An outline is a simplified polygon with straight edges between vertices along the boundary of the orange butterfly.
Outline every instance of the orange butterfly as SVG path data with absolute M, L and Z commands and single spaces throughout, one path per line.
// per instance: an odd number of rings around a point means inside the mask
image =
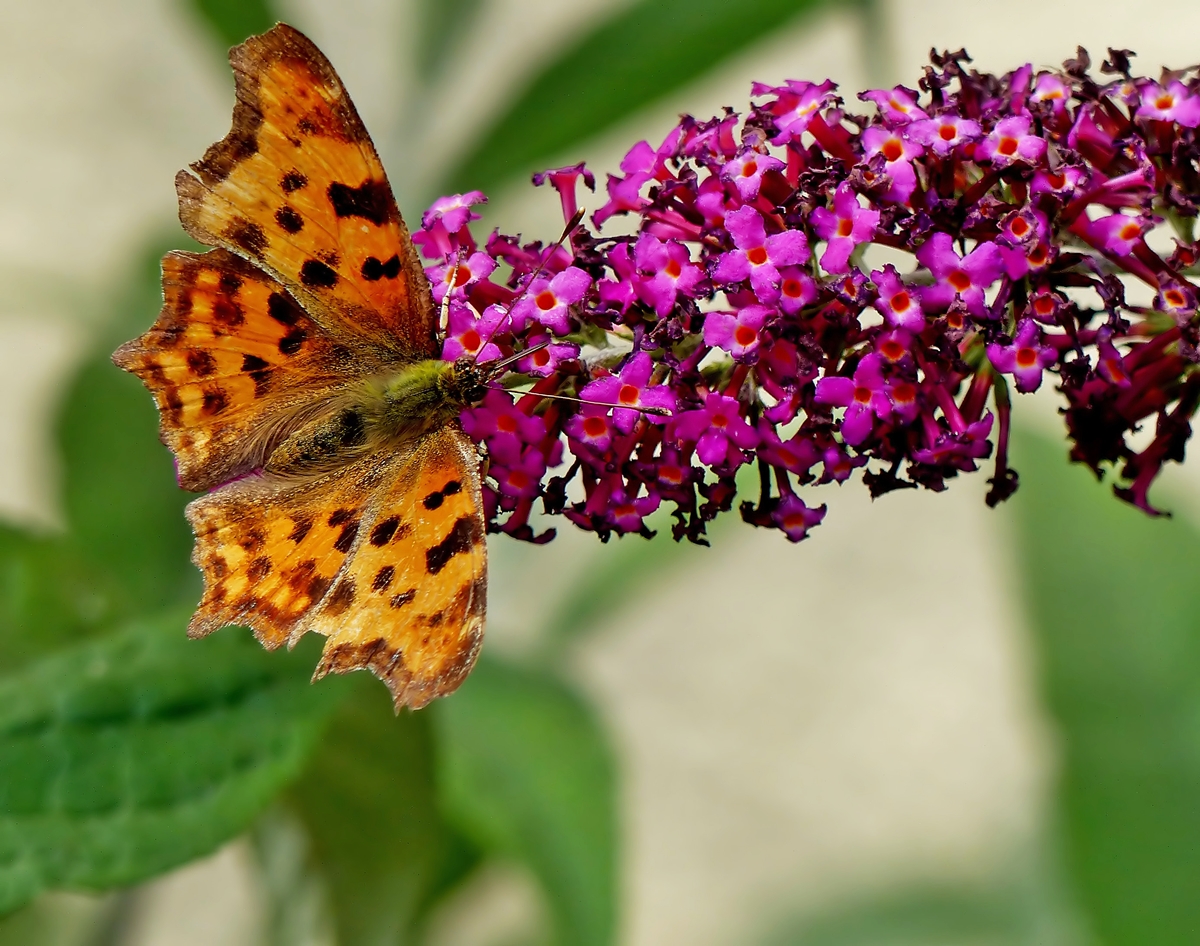
M 228 624 L 248 624 L 263 645 L 272 649 L 314 631 L 328 637 L 315 677 L 367 667 L 390 687 L 396 706 L 419 707 L 459 686 L 476 658 L 483 634 L 486 591 L 486 550 L 479 454 L 456 420 L 460 410 L 481 397 L 490 372 L 482 366 L 441 362 L 431 290 L 369 136 L 332 66 L 310 40 L 283 24 L 231 50 L 237 94 L 231 132 L 176 178 L 182 225 L 192 237 L 218 249 L 202 254 L 171 252 L 163 259 L 164 308 L 152 328 L 114 353 L 115 364 L 138 375 L 157 400 L 162 441 L 176 454 L 181 486 L 206 493 L 186 508 L 197 539 L 193 558 L 204 574 L 205 590 L 188 632 L 197 638 Z

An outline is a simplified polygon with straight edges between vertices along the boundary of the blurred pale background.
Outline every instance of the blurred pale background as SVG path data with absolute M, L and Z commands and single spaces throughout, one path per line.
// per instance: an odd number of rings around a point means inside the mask
M 822 490 L 831 512 L 811 540 L 798 547 L 736 523 L 719 533 L 712 550 L 688 550 L 675 570 L 630 601 L 616 588 L 608 627 L 575 648 L 572 666 L 609 726 L 622 765 L 623 944 L 712 946 L 748 942 L 777 917 L 803 914 L 902 882 L 993 876 L 1033 862 L 1056 752 L 1033 695 L 1031 667 L 1004 543 L 1004 516 L 985 509 L 985 474 L 954 483 L 945 495 L 894 494 L 873 505 L 860 485 Z M 21 521 L 55 524 L 55 467 L 45 426 L 58 392 L 93 326 L 79 320 L 80 302 L 102 296 L 151 233 L 162 232 L 174 214 L 173 174 L 228 129 L 233 86 L 223 58 L 174 0 L 0 0 L 0 475 L 0 510 Z M 750 80 L 835 79 L 848 94 L 873 84 L 914 84 L 930 47 L 968 48 L 979 68 L 1002 72 L 1026 61 L 1053 67 L 1084 44 L 1098 60 L 1108 45 L 1136 49 L 1141 72 L 1197 61 L 1200 6 L 1178 0 L 1156 4 L 1151 16 L 1134 4 L 1023 0 L 994 4 L 937 1 L 880 3 L 887 60 L 864 63 L 859 19 L 836 11 L 774 36 L 710 76 L 560 159 L 586 159 L 600 178 L 638 138 L 660 139 L 679 110 L 704 115 L 745 103 Z M 309 33 L 336 64 L 399 187 L 402 211 L 415 221 L 443 159 L 479 132 L 481 120 L 554 49 L 609 9 L 601 0 L 491 0 L 449 83 L 427 102 L 427 136 L 404 141 L 399 91 L 415 77 L 398 52 L 409 11 L 397 0 L 293 1 L 280 4 L 290 22 Z M 156 883 L 142 901 L 133 940 L 139 944 L 251 943 L 259 909 L 244 850 L 238 844 Z M 565 534 L 549 548 L 533 549 L 496 539 L 489 648 L 522 650 L 531 616 L 554 606 L 552 585 L 584 568 L 596 545 L 590 536 Z M 445 943 L 500 944 L 517 935 L 536 908 L 519 872 L 493 871 L 475 884 L 473 904 L 445 921 Z M 493 196 L 488 224 L 547 239 L 562 227 L 556 200 L 519 182 Z M 1052 406 L 1033 411 L 1052 424 Z

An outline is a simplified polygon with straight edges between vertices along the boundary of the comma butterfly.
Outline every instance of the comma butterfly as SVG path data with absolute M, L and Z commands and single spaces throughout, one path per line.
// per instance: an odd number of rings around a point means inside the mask
M 164 308 L 152 328 L 114 353 L 114 362 L 142 379 L 158 403 L 161 439 L 175 453 L 181 487 L 206 493 L 186 507 L 205 588 L 188 633 L 198 638 L 228 624 L 247 624 L 267 649 L 293 643 L 310 630 L 328 637 L 313 678 L 367 667 L 390 687 L 396 707 L 418 707 L 457 688 L 474 663 L 483 635 L 486 591 L 486 550 L 479 454 L 456 420 L 462 409 L 482 396 L 489 373 L 485 366 L 442 361 L 430 288 L 372 142 L 333 67 L 309 39 L 282 23 L 230 51 L 237 97 L 230 133 L 176 178 L 181 222 L 188 233 L 214 250 L 201 254 L 170 252 L 163 261 Z

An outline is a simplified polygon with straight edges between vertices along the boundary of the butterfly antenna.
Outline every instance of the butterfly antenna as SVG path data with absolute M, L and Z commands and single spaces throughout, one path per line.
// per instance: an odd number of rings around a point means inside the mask
M 585 405 L 619 409 L 632 410 L 641 413 L 657 416 L 668 417 L 673 416 L 670 410 L 662 407 L 652 406 L 629 405 L 611 402 L 606 402 L 587 399 L 566 395 L 544 393 L 540 392 L 516 392 L 520 394 L 527 394 L 534 397 L 561 400 Z
M 441 305 L 439 316 L 439 324 L 442 335 L 444 336 L 448 329 L 448 313 L 450 298 L 455 287 L 459 265 L 459 259 L 456 257 Z
M 551 344 L 550 340 L 546 340 L 528 348 L 488 365 L 489 380 L 498 376 L 502 373 L 511 365 L 526 357 L 546 348 Z

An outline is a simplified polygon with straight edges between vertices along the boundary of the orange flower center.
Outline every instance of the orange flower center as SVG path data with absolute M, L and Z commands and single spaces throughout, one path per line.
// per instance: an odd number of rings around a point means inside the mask
M 544 290 L 537 296 L 535 301 L 539 308 L 545 311 L 555 308 L 558 301 L 554 293 L 548 290 Z
M 753 248 L 747 252 L 747 258 L 752 265 L 759 266 L 765 263 L 768 257 L 765 247 L 759 247 Z
M 799 298 L 802 293 L 802 288 L 801 284 L 797 279 L 784 279 L 782 286 L 782 293 L 790 298 Z
M 742 177 L 752 177 L 757 172 L 758 168 L 757 162 L 755 160 L 751 159 L 744 164 L 742 170 Z
M 908 310 L 911 305 L 911 296 L 905 291 L 901 290 L 894 295 L 890 301 L 891 306 L 894 312 L 898 313 L 902 313 Z
M 456 287 L 461 286 L 470 280 L 472 274 L 469 268 L 465 265 L 461 265 L 456 269 L 455 284 Z
M 625 384 L 620 389 L 618 395 L 618 400 L 621 404 L 634 405 L 638 403 L 639 397 L 639 390 L 636 386 Z
M 898 342 L 894 340 L 887 340 L 880 348 L 881 353 L 887 358 L 892 361 L 897 361 L 905 355 L 905 348 Z
M 1136 223 L 1130 223 L 1122 226 L 1119 232 L 1120 238 L 1127 241 L 1137 239 L 1140 235 L 1141 231 Z
M 1018 145 L 1017 139 L 1007 136 L 1001 138 L 1000 142 L 997 149 L 998 153 L 1002 154 L 1006 156 L 1010 156 L 1016 153 Z
M 664 270 L 671 278 L 676 279 L 681 275 L 681 266 L 676 260 L 670 259 L 664 268 Z
M 1034 366 L 1037 361 L 1037 354 L 1034 348 L 1022 347 L 1018 349 L 1016 356 L 1016 363 L 1023 368 L 1028 368 Z
M 854 396 L 854 400 L 861 404 L 867 404 L 871 401 L 872 393 L 869 388 L 862 386 L 855 387 Z
M 912 403 L 916 397 L 916 389 L 914 385 L 908 382 L 901 382 L 892 389 L 892 395 L 895 401 L 899 403 L 906 404 Z
M 1022 217 L 1018 217 L 1011 224 L 1010 229 L 1013 234 L 1018 237 L 1022 237 L 1029 232 L 1030 228 L 1028 221 Z
M 1161 110 L 1167 110 L 1173 107 L 1175 103 L 1174 95 L 1170 93 L 1162 93 L 1155 100 L 1155 107 Z
M 1182 292 L 1172 288 L 1164 293 L 1164 297 L 1168 304 L 1174 307 L 1183 307 L 1185 303 L 1185 298 Z
M 959 293 L 971 287 L 971 279 L 963 270 L 959 269 L 952 272 L 948 278 L 948 281 Z
M 882 147 L 881 152 L 887 161 L 892 162 L 900 158 L 903 154 L 903 150 L 900 142 L 896 138 L 889 139 Z
M 509 415 L 501 415 L 497 421 L 497 429 L 502 432 L 509 433 L 515 433 L 517 429 L 517 424 L 515 419 Z
M 734 332 L 734 337 L 735 341 L 739 346 L 746 347 L 754 343 L 758 337 L 758 332 L 749 326 L 739 325 Z
M 589 437 L 593 438 L 597 438 L 603 435 L 607 429 L 607 425 L 604 419 L 598 416 L 592 415 L 585 419 L 582 426 L 585 434 Z
M 482 341 L 481 337 L 477 331 L 473 329 L 469 329 L 462 335 L 460 340 L 464 350 L 471 352 L 476 352 L 480 347 Z
M 852 234 L 853 228 L 853 221 L 848 218 L 840 218 L 837 229 L 837 236 L 842 237 L 848 237 Z

